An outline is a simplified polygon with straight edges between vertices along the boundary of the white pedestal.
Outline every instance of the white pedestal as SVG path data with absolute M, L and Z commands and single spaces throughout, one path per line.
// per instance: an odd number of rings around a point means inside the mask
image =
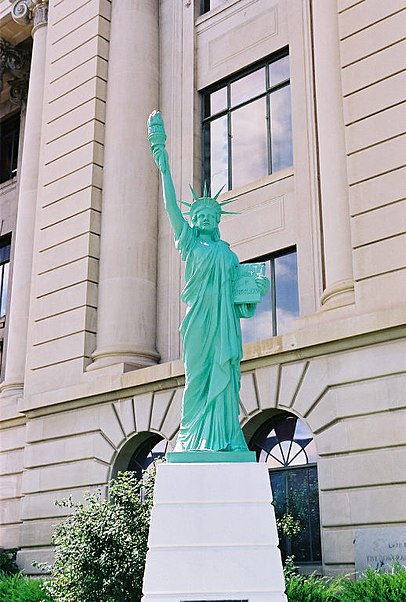
M 246 602 L 287 602 L 280 554 L 269 479 L 266 464 L 248 463 L 163 464 L 158 465 L 143 591 L 142 602 L 204 602 L 208 601 L 225 602 L 235 601 Z

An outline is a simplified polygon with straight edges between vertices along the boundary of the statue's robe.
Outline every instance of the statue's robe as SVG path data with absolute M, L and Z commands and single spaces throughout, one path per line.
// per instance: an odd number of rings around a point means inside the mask
M 226 242 L 220 240 L 209 242 L 200 240 L 197 232 L 185 221 L 182 231 L 175 243 L 185 263 L 185 274 L 186 284 L 181 296 L 188 308 L 180 328 L 183 342 L 183 357 L 185 365 L 185 389 L 183 398 L 181 424 L 175 451 L 200 450 L 247 451 L 247 446 L 238 421 L 239 409 L 240 365 L 242 354 L 242 344 L 238 307 L 233 304 L 233 282 L 237 276 L 239 261 Z

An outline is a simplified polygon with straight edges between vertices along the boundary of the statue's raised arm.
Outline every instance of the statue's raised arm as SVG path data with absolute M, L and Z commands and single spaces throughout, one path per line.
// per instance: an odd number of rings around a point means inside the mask
M 154 110 L 148 118 L 148 137 L 155 162 L 161 174 L 163 191 L 164 205 L 176 237 L 179 237 L 185 222 L 185 220 L 180 210 L 176 199 L 176 195 L 170 171 L 167 152 L 165 147 L 166 135 L 163 120 L 161 114 Z

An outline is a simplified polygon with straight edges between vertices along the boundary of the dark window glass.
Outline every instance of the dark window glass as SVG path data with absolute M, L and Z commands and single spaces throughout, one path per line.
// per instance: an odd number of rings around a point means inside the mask
M 213 195 L 224 185 L 226 190 L 243 185 L 293 164 L 289 67 L 289 57 L 286 49 L 276 56 L 263 62 L 255 68 L 248 70 L 209 90 L 202 95 L 203 118 L 203 177 L 210 185 Z
M 6 315 L 9 279 L 10 256 L 11 242 L 11 236 L 7 236 L 0 239 L 0 316 L 2 317 Z
M 289 250 L 257 261 L 266 261 L 266 275 L 271 283 L 270 289 L 258 305 L 255 314 L 252 318 L 241 320 L 242 337 L 244 343 L 260 340 L 283 334 L 291 330 L 294 319 L 299 316 L 298 279 L 297 268 L 297 256 L 295 250 Z
M 207 12 L 216 8 L 225 2 L 225 0 L 201 0 L 201 14 L 203 14 Z
M 127 469 L 135 472 L 138 478 L 142 478 L 142 473 L 149 467 L 151 463 L 159 458 L 163 458 L 167 452 L 168 441 L 164 439 L 158 434 L 151 434 L 137 449 L 131 458 Z
M 20 121 L 20 115 L 18 114 L 0 122 L 0 183 L 7 181 L 14 177 L 17 172 L 18 148 Z
M 267 463 L 273 495 L 273 501 L 276 517 L 280 523 L 289 513 L 299 526 L 299 532 L 289 537 L 284 533 L 279 524 L 279 532 L 280 546 L 283 558 L 293 554 L 298 563 L 320 563 L 321 558 L 320 519 L 317 468 L 317 454 L 312 434 L 304 423 L 296 417 L 286 412 L 282 412 L 264 424 L 257 432 L 250 443 L 250 448 L 256 452 L 258 461 Z

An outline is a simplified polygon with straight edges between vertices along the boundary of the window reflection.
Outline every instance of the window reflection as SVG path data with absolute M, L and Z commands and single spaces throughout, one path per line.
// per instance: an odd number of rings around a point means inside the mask
M 207 125 L 207 141 L 206 148 L 210 147 L 210 159 L 211 187 L 213 194 L 223 186 L 227 187 L 228 181 L 228 164 L 227 160 L 228 146 L 227 117 L 223 116 Z
M 294 321 L 299 315 L 298 275 L 297 270 L 297 256 L 295 250 L 291 250 L 263 259 L 254 261 L 266 261 L 266 275 L 271 283 L 270 289 L 257 306 L 255 314 L 252 318 L 241 320 L 242 339 L 244 343 L 252 342 L 283 334 L 292 330 Z
M 212 190 L 218 190 L 220 180 L 222 185 L 226 181 L 226 190 L 245 184 L 293 164 L 289 69 L 289 57 L 286 50 L 277 56 L 264 62 L 255 69 L 232 78 L 219 88 L 207 92 L 202 95 L 203 109 L 203 175 L 205 181 L 210 182 Z
M 283 334 L 291 330 L 293 321 L 298 317 L 299 313 L 298 290 L 298 284 L 297 261 L 296 253 L 289 253 L 275 258 L 275 286 L 276 308 L 276 317 L 278 334 Z
M 289 166 L 293 164 L 292 147 L 291 108 L 290 91 L 290 87 L 284 87 L 274 92 L 270 98 L 271 108 L 270 114 L 271 116 L 271 145 L 272 167 L 272 173 Z
M 266 109 L 265 98 L 263 98 L 237 109 L 232 114 L 231 132 L 232 140 L 232 162 L 233 186 L 241 186 L 251 181 L 266 176 L 268 171 L 267 150 L 266 123 Z
M 214 114 L 224 110 L 227 108 L 227 89 L 228 88 L 224 87 L 210 94 L 210 110 L 211 114 Z
M 11 238 L 9 235 L 4 237 L 0 241 L 0 317 L 4 317 L 6 314 L 7 304 L 8 290 L 9 278 L 10 256 L 11 242 Z
M 244 102 L 260 94 L 265 92 L 265 68 L 262 68 L 230 84 L 231 98 L 231 106 L 235 106 Z
M 269 64 L 269 74 L 270 86 L 272 87 L 277 85 L 284 81 L 289 80 L 290 74 L 289 60 L 289 56 L 287 55 L 280 59 Z

